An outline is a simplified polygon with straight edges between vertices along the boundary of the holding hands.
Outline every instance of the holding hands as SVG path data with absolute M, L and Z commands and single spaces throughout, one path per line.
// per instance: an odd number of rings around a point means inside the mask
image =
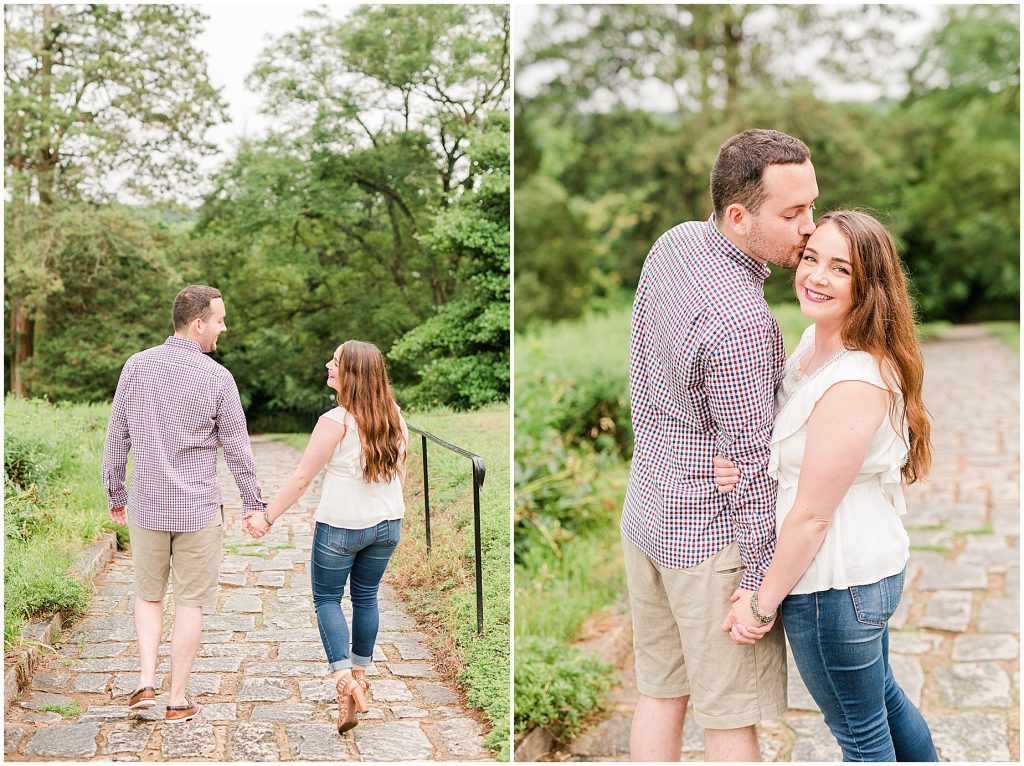
M 259 539 L 269 532 L 271 525 L 265 513 L 266 512 L 257 512 L 243 520 L 243 531 L 250 535 L 254 539 Z
M 773 615 L 771 622 L 763 623 L 755 617 L 751 609 L 750 602 L 754 592 L 738 587 L 731 597 L 732 606 L 725 618 L 722 625 L 722 630 L 729 633 L 734 643 L 741 645 L 752 645 L 770 631 L 775 626 L 777 615 Z
M 769 623 L 763 623 L 755 617 L 749 605 L 754 592 L 738 588 L 731 597 L 732 606 L 722 624 L 723 631 L 729 632 L 734 643 L 741 645 L 752 645 L 770 631 L 778 618 L 774 617 Z M 720 494 L 732 492 L 739 480 L 740 471 L 731 460 L 716 455 L 713 459 L 714 467 L 714 480 Z

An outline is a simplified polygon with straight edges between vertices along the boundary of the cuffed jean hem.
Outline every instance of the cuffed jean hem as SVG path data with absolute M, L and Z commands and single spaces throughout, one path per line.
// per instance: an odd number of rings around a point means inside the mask
M 330 670 L 334 672 L 342 670 L 347 670 L 351 669 L 353 662 L 349 659 L 343 659 L 333 662 L 329 663 Z
M 372 662 L 372 657 L 365 657 L 354 653 L 350 653 L 351 665 L 362 668 L 367 668 L 371 666 Z

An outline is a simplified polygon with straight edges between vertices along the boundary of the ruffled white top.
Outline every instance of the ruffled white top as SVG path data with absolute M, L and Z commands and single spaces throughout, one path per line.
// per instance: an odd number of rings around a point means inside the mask
M 401 482 L 397 475 L 389 482 L 366 482 L 363 477 L 364 454 L 357 424 L 354 417 L 344 407 L 338 406 L 322 415 L 346 426 L 346 431 L 327 464 L 319 504 L 314 516 L 315 520 L 337 528 L 354 529 L 363 529 L 375 526 L 382 521 L 404 518 L 405 506 Z
M 852 485 L 838 506 L 820 549 L 791 593 L 803 594 L 872 583 L 902 571 L 909 558 L 909 539 L 900 518 L 906 510 L 901 481 L 901 470 L 908 456 L 909 435 L 904 425 L 901 434 L 888 415 L 882 422 L 873 437 L 863 464 Z M 814 329 L 813 325 L 804 332 L 798 347 L 787 363 L 784 379 L 776 395 L 776 410 L 768 472 L 778 482 L 776 530 L 780 529 L 795 501 L 806 442 L 807 424 L 816 402 L 836 383 L 852 380 L 863 381 L 890 391 L 882 376 L 877 360 L 866 351 L 848 350 L 806 377 L 800 370 L 800 363 L 814 347 Z M 897 388 L 894 412 L 903 413 L 902 395 Z

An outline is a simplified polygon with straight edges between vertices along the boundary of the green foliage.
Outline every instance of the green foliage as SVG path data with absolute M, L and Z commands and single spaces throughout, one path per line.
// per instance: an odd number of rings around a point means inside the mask
M 109 407 L 93 405 L 51 405 L 41 400 L 5 399 L 4 426 L 5 437 L 4 546 L 4 624 L 5 646 L 15 640 L 24 621 L 36 614 L 59 610 L 75 615 L 86 607 L 90 586 L 68 576 L 68 568 L 84 547 L 100 534 L 114 529 L 108 516 L 105 492 L 99 479 L 101 458 Z
M 270 43 L 249 79 L 276 120 L 276 131 L 259 141 L 244 141 L 212 177 L 212 189 L 197 212 L 152 200 L 194 198 L 198 160 L 210 151 L 201 134 L 222 114 L 223 106 L 205 76 L 205 57 L 192 46 L 203 19 L 200 10 L 175 6 L 30 6 L 6 8 L 7 50 L 15 57 L 7 71 L 8 197 L 5 209 L 7 383 L 17 394 L 76 401 L 108 401 L 126 357 L 170 335 L 169 311 L 174 294 L 187 283 L 212 284 L 224 293 L 230 328 L 214 357 L 233 372 L 252 423 L 302 428 L 308 412 L 327 408 L 322 366 L 338 344 L 351 337 L 372 341 L 386 352 L 411 331 L 407 356 L 390 360 L 392 376 L 401 399 L 473 406 L 508 397 L 508 170 L 509 10 L 507 6 L 383 6 L 354 7 L 341 22 L 323 8 L 306 13 L 303 27 Z M 107 192 L 137 192 L 136 185 L 152 191 L 145 209 L 114 204 Z M 112 167 L 124 172 L 127 183 L 101 183 Z M 96 88 L 112 98 L 84 105 Z M 128 52 L 113 62 L 110 45 Z M 54 22 L 52 39 L 39 32 Z
M 163 244 L 116 206 L 109 211 L 86 203 L 103 203 L 121 191 L 140 199 L 192 199 L 200 162 L 216 150 L 203 136 L 224 114 L 224 104 L 206 76 L 206 55 L 194 45 L 204 18 L 198 8 L 182 5 L 9 5 L 5 7 L 5 248 L 5 364 L 10 389 L 18 393 L 96 400 L 103 397 L 125 337 L 154 327 L 146 320 L 168 277 Z
M 1019 300 L 1019 12 L 1014 6 L 950 6 L 941 12 L 934 33 L 918 42 L 916 64 L 894 72 L 898 44 L 891 30 L 917 13 L 909 7 L 719 6 L 549 6 L 541 8 L 518 68 L 523 73 L 537 63 L 556 64 L 559 74 L 530 96 L 516 95 L 516 153 L 524 158 L 524 178 L 517 177 L 516 251 L 517 330 L 536 322 L 584 315 L 590 295 L 635 285 L 645 256 L 657 236 L 683 220 L 702 220 L 710 214 L 709 171 L 720 144 L 736 132 L 753 126 L 772 127 L 803 138 L 811 150 L 821 192 L 817 210 L 856 207 L 871 210 L 893 230 L 911 278 L 913 295 L 925 319 L 959 321 L 1016 317 Z M 897 91 L 902 77 L 906 99 L 847 104 L 826 100 L 836 82 L 889 81 Z M 786 53 L 799 39 L 829 39 L 828 54 L 816 63 L 794 68 Z M 791 298 L 791 276 L 778 269 L 764 289 L 772 304 Z M 658 85 L 671 112 L 652 113 L 648 88 Z
M 171 264 L 177 247 L 169 228 L 152 217 L 124 206 L 61 202 L 50 210 L 51 229 L 46 240 L 48 272 L 54 281 L 41 306 L 33 331 L 33 359 L 21 366 L 25 394 L 54 400 L 101 401 L 109 399 L 117 382 L 122 364 L 134 352 L 158 343 L 171 334 L 170 307 L 179 286 L 179 273 Z M 19 282 L 25 273 L 17 261 L 8 265 L 8 278 Z M 26 250 L 17 239 L 7 242 L 7 249 Z M 18 236 L 18 223 L 5 231 L 5 237 Z M 11 205 L 5 213 L 9 223 L 19 206 Z
M 494 114 L 486 127 L 470 140 L 470 157 L 478 180 L 476 186 L 435 215 L 431 228 L 421 240 L 431 250 L 448 254 L 461 264 L 455 278 L 465 286 L 454 298 L 438 308 L 434 315 L 405 335 L 391 348 L 391 356 L 416 368 L 420 382 L 405 392 L 412 406 L 435 406 L 442 403 L 455 408 L 474 408 L 509 396 L 509 373 L 509 197 L 508 114 Z
M 571 740 L 578 732 L 582 719 L 602 706 L 602 694 L 612 685 L 614 668 L 608 664 L 555 640 L 536 637 L 523 637 L 516 640 L 515 685 L 516 694 L 515 726 L 516 732 L 524 732 L 540 725 L 547 726 L 553 735 L 560 740 Z

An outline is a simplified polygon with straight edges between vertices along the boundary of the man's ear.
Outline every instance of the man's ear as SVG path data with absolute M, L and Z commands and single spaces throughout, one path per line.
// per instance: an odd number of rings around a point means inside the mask
M 745 236 L 749 234 L 749 230 L 751 221 L 751 216 L 748 210 L 740 203 L 732 203 L 726 209 L 724 213 L 723 220 L 726 225 L 738 233 Z

